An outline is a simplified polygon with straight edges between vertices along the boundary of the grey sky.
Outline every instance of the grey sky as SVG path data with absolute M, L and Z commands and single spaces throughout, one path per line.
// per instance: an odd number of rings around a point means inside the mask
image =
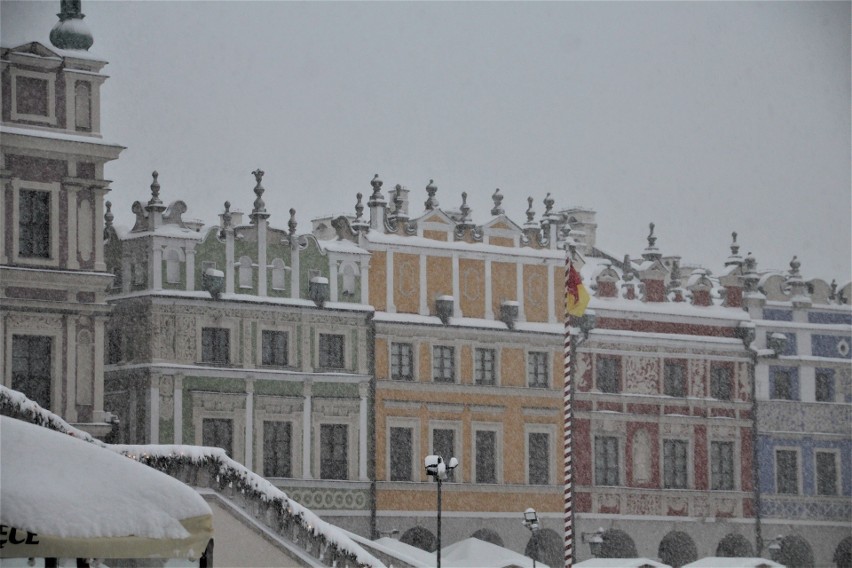
M 410 188 L 414 212 L 420 212 L 429 178 L 435 178 L 441 207 L 458 207 L 466 190 L 475 220 L 487 220 L 494 188 L 503 190 L 507 212 L 521 223 L 531 194 L 538 219 L 546 192 L 554 194 L 558 208 L 581 205 L 598 211 L 598 245 L 617 256 L 642 252 L 649 221 L 656 222 L 659 249 L 718 270 L 727 254 L 731 230 L 738 231 L 744 252 L 754 251 L 761 267 L 786 268 L 791 256 L 799 255 L 804 276 L 849 281 L 852 270 L 852 181 L 850 177 L 850 2 L 458 3 L 87 2 L 82 7 L 96 42 L 91 51 L 110 61 L 103 93 L 103 137 L 129 148 L 107 170 L 117 223 L 131 224 L 130 203 L 148 196 L 151 170 L 159 170 L 163 200 L 185 199 L 191 216 L 213 223 L 225 200 L 248 212 L 254 199 L 252 169 L 264 168 L 265 199 L 274 225 L 286 226 L 288 208 L 296 208 L 301 231 L 308 231 L 312 216 L 353 211 L 356 191 L 369 195 L 371 177 L 378 171 L 388 189 L 398 182 Z M 59 2 L 2 2 L 2 45 L 45 38 L 56 20 Z

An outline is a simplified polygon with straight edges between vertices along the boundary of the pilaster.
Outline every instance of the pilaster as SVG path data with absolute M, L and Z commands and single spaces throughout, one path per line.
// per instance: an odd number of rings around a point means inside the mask
M 105 332 L 106 318 L 102 317 L 94 317 L 94 359 L 93 368 L 94 372 L 93 383 L 93 422 L 103 422 L 105 419 L 104 404 L 104 364 Z
M 492 303 L 492 278 L 491 280 L 492 265 L 491 258 L 486 258 L 484 271 L 485 279 L 484 293 L 485 311 L 485 319 L 490 320 L 494 319 Z
M 452 283 L 453 297 L 455 298 L 454 307 L 454 312 L 453 317 L 458 318 L 463 317 L 461 306 L 460 279 L 460 275 L 459 258 L 457 253 L 453 253 L 452 258 Z
M 250 469 L 254 469 L 253 460 L 253 429 L 254 421 L 253 417 L 254 397 L 254 378 L 247 378 L 245 384 L 246 395 L 245 418 L 245 465 Z
M 174 444 L 183 444 L 183 375 L 178 374 L 174 376 L 174 390 L 173 401 L 174 407 L 173 411 L 174 421 L 174 436 L 173 438 Z
M 335 259 L 329 258 L 329 283 L 330 301 L 334 302 L 338 302 L 338 282 L 339 278 L 338 273 L 339 261 Z
M 150 378 L 149 397 L 149 434 L 148 443 L 155 444 L 159 444 L 159 428 L 160 406 L 160 399 L 159 374 L 152 374 Z
M 520 261 L 516 265 L 516 290 L 518 306 L 518 321 L 522 322 L 526 321 L 525 314 L 524 292 L 523 273 L 524 265 Z
M 547 294 L 548 316 L 548 323 L 557 323 L 555 307 L 555 273 L 556 267 L 551 264 L 547 266 Z
M 226 255 L 225 286 L 225 292 L 231 294 L 234 292 L 235 271 L 234 266 L 234 233 L 233 229 L 229 228 L 225 230 L 226 237 L 225 242 Z
M 302 432 L 302 479 L 312 479 L 311 468 L 311 430 L 312 396 L 312 381 L 308 379 L 304 382 L 303 391 L 304 397 L 302 419 L 303 417 Z
M 64 417 L 67 421 L 73 422 L 77 421 L 76 403 L 77 393 L 76 395 L 77 380 L 76 371 L 77 367 L 76 358 L 77 349 L 76 344 L 76 338 L 77 316 L 68 315 L 64 317 L 65 323 L 66 352 L 65 389 L 66 403 Z M 53 405 L 58 408 L 59 399 L 53 399 L 58 401 Z M 60 345 L 54 348 L 59 351 Z
M 258 248 L 257 252 L 258 256 L 258 295 L 262 297 L 267 296 L 267 273 L 268 269 L 267 256 L 267 234 L 268 222 L 266 218 L 258 216 L 256 221 L 257 229 Z M 250 463 L 248 460 L 246 463 Z
M 386 257 L 386 308 L 389 313 L 395 313 L 396 311 L 394 300 L 394 284 L 393 261 L 393 250 L 387 250 Z
M 368 481 L 367 466 L 367 451 L 368 407 L 369 383 L 363 382 L 359 384 L 359 394 L 360 398 L 359 411 L 359 479 L 362 481 Z
M 185 277 L 186 285 L 186 290 L 191 291 L 195 291 L 195 284 L 194 280 L 195 276 L 195 250 L 189 246 L 185 250 L 185 254 L 186 262 L 185 260 L 186 279 Z
M 73 270 L 79 269 L 79 263 L 77 257 L 77 250 L 78 236 L 77 201 L 78 191 L 81 189 L 79 185 L 67 181 L 63 181 L 63 186 L 66 191 L 67 201 L 67 213 L 66 217 L 67 225 L 67 268 Z

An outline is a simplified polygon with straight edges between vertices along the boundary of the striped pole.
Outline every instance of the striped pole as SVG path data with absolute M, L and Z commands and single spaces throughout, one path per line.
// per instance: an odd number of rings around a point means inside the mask
M 573 418 L 572 397 L 572 371 L 571 318 L 567 308 L 567 300 L 569 289 L 569 279 L 571 263 L 570 250 L 566 246 L 565 277 L 565 285 L 563 306 L 565 311 L 564 316 L 564 384 L 563 400 L 564 424 L 564 526 L 565 540 L 564 545 L 565 567 L 569 568 L 573 565 L 574 549 L 573 512 L 573 475 L 572 452 L 572 422 Z

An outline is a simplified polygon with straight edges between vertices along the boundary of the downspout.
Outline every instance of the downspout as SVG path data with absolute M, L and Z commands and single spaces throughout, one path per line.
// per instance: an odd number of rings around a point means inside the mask
M 377 529 L 377 494 L 376 471 L 376 444 L 375 415 L 376 380 L 375 353 L 375 341 L 376 331 L 374 317 L 374 312 L 369 312 L 367 316 L 367 355 L 370 375 L 368 401 L 368 451 L 370 458 L 367 465 L 370 484 L 369 504 L 370 508 L 370 540 L 376 540 L 379 536 Z

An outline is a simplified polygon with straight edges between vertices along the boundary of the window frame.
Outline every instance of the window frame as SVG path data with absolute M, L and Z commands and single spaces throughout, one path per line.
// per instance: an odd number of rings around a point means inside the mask
M 690 442 L 688 439 L 674 438 L 667 438 L 663 440 L 663 446 L 661 454 L 662 464 L 662 485 L 664 489 L 688 490 L 691 486 L 690 480 L 691 464 Z M 676 455 L 669 457 L 668 447 L 675 449 L 683 448 L 683 456 Z M 676 460 L 671 465 L 671 477 L 669 474 L 669 468 L 670 459 Z M 679 466 L 682 459 L 683 465 L 683 471 L 679 471 Z M 682 476 L 683 484 L 679 483 Z
M 503 439 L 502 424 L 482 422 L 473 422 L 471 425 L 471 478 L 474 483 L 497 484 L 501 484 L 503 480 L 502 472 L 503 468 Z M 479 463 L 479 445 L 477 433 L 486 432 L 493 434 L 494 438 L 493 456 L 493 481 L 479 481 L 480 470 Z
M 453 432 L 453 450 L 451 456 L 440 455 L 442 458 L 448 461 L 450 457 L 455 457 L 461 461 L 462 443 L 462 428 L 460 423 L 455 421 L 430 421 L 429 426 L 429 436 L 428 440 L 429 448 L 429 455 L 436 455 L 437 451 L 435 447 L 435 430 L 445 430 Z M 462 477 L 461 472 L 457 469 L 448 473 L 448 478 L 444 481 L 449 482 L 462 482 Z
M 595 386 L 598 391 L 608 394 L 618 394 L 622 392 L 621 367 L 621 358 L 614 355 L 595 355 Z M 602 387 L 603 381 L 600 380 L 602 373 L 601 364 L 607 361 L 606 365 L 611 363 L 614 367 L 613 372 L 613 377 L 607 380 L 614 381 L 614 390 L 607 390 Z M 609 389 L 609 384 L 604 385 Z
M 232 329 L 228 327 L 210 326 L 202 326 L 201 331 L 201 342 L 200 361 L 202 364 L 225 367 L 232 365 L 232 342 L 230 341 Z M 224 361 L 217 359 L 207 359 L 205 353 L 205 333 L 214 333 L 220 340 L 222 331 L 227 340 L 227 344 L 225 350 L 227 357 Z M 216 336 L 214 338 L 214 343 L 212 347 L 214 356 L 221 349 L 221 345 L 217 346 Z
M 689 396 L 688 380 L 686 360 L 665 359 L 663 365 L 663 395 L 675 398 L 684 398 Z M 674 378 L 670 378 L 669 369 L 680 369 L 680 377 L 678 385 L 673 382 Z
M 550 380 L 550 366 L 551 353 L 548 351 L 539 351 L 529 350 L 526 354 L 526 364 L 527 388 L 541 388 L 545 389 L 550 388 L 551 381 Z M 539 372 L 541 363 L 543 361 L 544 373 L 544 382 L 539 382 Z M 541 362 L 535 362 L 534 359 L 538 359 L 540 355 Z
M 594 485 L 604 487 L 621 486 L 621 461 L 622 463 L 620 437 L 611 435 L 594 436 L 594 446 L 593 450 L 594 454 Z M 614 457 L 615 461 L 614 465 L 608 462 L 608 456 L 602 464 L 599 459 L 600 455 L 598 442 L 603 442 L 607 443 L 614 442 L 615 446 Z M 614 472 L 615 482 L 610 482 L 610 479 Z M 601 480 L 599 474 L 603 474 L 605 479 Z
M 317 334 L 317 368 L 327 370 L 346 370 L 348 367 L 346 333 L 337 333 L 325 331 L 319 331 Z M 324 338 L 340 338 L 340 354 L 335 359 L 339 358 L 340 366 L 335 365 L 336 361 L 330 361 L 329 359 L 333 354 L 327 349 L 331 346 L 324 345 Z
M 555 461 L 556 452 L 555 429 L 552 425 L 538 424 L 527 424 L 524 430 L 524 478 L 527 485 L 543 486 L 552 485 L 556 478 Z M 530 456 L 530 438 L 532 434 L 543 434 L 547 435 L 547 447 L 548 451 L 547 462 L 547 484 L 531 483 L 530 468 L 531 463 Z
M 217 447 L 225 450 L 227 455 L 232 459 L 239 459 L 234 455 L 235 447 L 235 422 L 234 418 L 216 417 L 201 417 L 201 437 L 202 445 L 209 447 Z M 213 423 L 219 424 L 228 423 L 230 428 L 230 435 L 229 448 L 225 448 L 221 445 L 211 445 L 207 443 L 205 434 L 207 430 L 205 427 L 208 424 L 215 424 Z M 219 437 L 214 435 L 214 439 Z
M 815 402 L 835 402 L 836 398 L 836 384 L 835 375 L 832 369 L 822 369 L 818 368 L 815 372 L 814 379 L 814 398 Z M 821 396 L 820 393 L 827 391 L 827 396 Z
M 387 417 L 386 421 L 385 436 L 385 462 L 386 466 L 385 477 L 387 481 L 392 481 L 392 474 L 391 465 L 392 459 L 391 430 L 393 428 L 408 429 L 412 431 L 411 462 L 411 479 L 407 481 L 417 482 L 421 480 L 420 472 L 421 468 L 419 467 L 421 455 L 420 448 L 420 440 L 421 432 L 419 419 L 415 418 Z
M 47 410 L 55 409 L 57 405 L 55 398 L 54 387 L 55 367 L 58 359 L 55 347 L 57 343 L 56 338 L 51 335 L 35 333 L 16 333 L 12 329 L 9 335 L 10 346 L 9 355 L 9 364 L 10 368 L 8 384 L 10 388 L 23 392 L 29 398 Z M 47 345 L 48 360 L 45 366 L 48 374 L 46 377 L 40 376 L 34 376 L 31 372 L 22 380 L 27 384 L 23 385 L 17 384 L 16 373 L 15 369 L 17 360 L 26 359 L 28 368 L 32 366 L 33 362 L 42 360 L 45 355 L 32 352 L 32 345 L 36 342 L 43 342 Z M 21 386 L 27 386 L 33 382 L 37 382 L 46 396 L 48 400 L 41 400 L 32 392 L 26 392 Z M 16 348 L 16 338 L 28 345 L 20 347 L 26 352 L 24 357 L 18 354 Z M 46 385 L 41 384 L 44 379 L 48 380 Z
M 290 334 L 289 330 L 265 328 L 258 329 L 260 336 L 260 363 L 261 367 L 284 368 L 292 366 L 290 363 Z M 283 336 L 283 349 L 282 354 L 279 358 L 279 350 L 275 349 L 272 353 L 274 361 L 270 362 L 266 359 L 267 351 L 267 343 L 266 338 L 271 336 L 276 337 Z
M 711 364 L 710 373 L 710 397 L 722 401 L 733 401 L 735 388 L 734 381 L 734 374 L 732 366 L 727 364 Z M 723 383 L 718 376 L 719 372 L 723 372 L 727 375 L 725 382 L 727 393 L 719 393 L 719 386 Z M 716 396 L 719 394 L 726 394 L 726 396 Z
M 13 190 L 12 217 L 12 255 L 11 259 L 13 263 L 49 267 L 60 267 L 59 251 L 60 231 L 60 212 L 61 184 L 57 182 L 45 183 L 13 178 L 11 182 Z M 40 191 L 49 193 L 49 253 L 49 257 L 28 256 L 20 254 L 21 238 L 21 222 L 20 211 L 22 191 Z
M 731 440 L 711 440 L 709 449 L 710 473 L 710 490 L 715 491 L 732 491 L 736 490 L 737 484 L 737 476 L 736 443 Z M 725 455 L 721 450 L 728 447 L 729 455 Z M 725 471 L 727 465 L 729 465 L 730 471 Z M 729 486 L 724 482 L 729 479 Z M 717 456 L 717 447 L 720 451 Z
M 831 448 L 814 448 L 814 479 L 815 477 L 814 489 L 815 495 L 819 497 L 825 497 L 838 496 L 840 493 L 840 454 L 839 450 Z M 821 455 L 827 455 L 832 457 L 833 477 L 832 482 L 833 488 L 833 492 L 825 492 L 821 491 L 822 485 L 820 481 L 825 477 L 821 474 L 819 456 Z
M 458 366 L 456 362 L 457 351 L 453 345 L 440 344 L 432 345 L 431 353 L 432 357 L 432 382 L 452 384 L 457 382 L 457 370 Z M 446 377 L 444 372 L 447 368 L 445 362 L 449 362 L 449 378 Z M 441 361 L 439 367 L 435 367 L 437 361 Z M 439 376 L 438 372 L 439 368 L 441 372 Z
M 273 477 L 286 478 L 294 478 L 294 425 L 292 420 L 284 420 L 264 419 L 262 422 L 262 438 L 261 442 L 263 450 L 262 472 L 265 478 Z M 267 465 L 272 458 L 269 454 L 269 450 L 267 438 L 267 424 L 284 425 L 289 432 L 288 437 L 287 446 L 289 450 L 286 457 L 286 467 L 289 471 L 289 474 L 281 475 L 275 475 L 267 470 Z
M 474 366 L 473 364 L 474 374 L 474 384 L 481 386 L 497 386 L 498 382 L 498 350 L 491 347 L 474 347 L 473 352 Z M 490 354 L 490 361 L 481 360 L 480 355 Z M 490 369 L 486 364 L 490 364 Z M 491 375 L 489 380 L 487 375 Z
M 769 400 L 796 401 L 797 399 L 795 391 L 795 383 L 793 375 L 793 371 L 787 368 L 775 368 L 770 370 L 770 385 Z M 786 385 L 786 393 L 780 392 L 782 383 Z M 782 377 L 786 379 L 783 383 L 778 380 Z
M 801 495 L 802 491 L 801 459 L 799 448 L 782 446 L 783 447 L 775 447 L 773 452 L 774 468 L 775 493 L 778 495 Z M 779 465 L 779 454 L 783 452 L 792 455 L 794 459 L 795 488 L 795 492 L 785 491 L 781 492 L 781 471 Z M 788 485 L 785 481 L 785 487 Z
M 351 458 L 350 445 L 350 428 L 348 423 L 336 422 L 321 422 L 318 438 L 319 450 L 318 454 L 319 466 L 319 479 L 330 480 L 350 480 L 350 464 Z M 345 454 L 343 461 L 343 477 L 325 476 L 325 469 L 327 462 L 325 458 L 326 445 L 323 438 L 323 432 L 328 430 L 330 427 L 334 433 L 339 427 L 343 429 L 344 450 Z M 328 467 L 340 467 L 340 459 L 332 459 L 333 463 Z
M 395 341 L 389 341 L 389 374 L 391 380 L 404 381 L 415 381 L 415 346 L 413 342 Z M 394 368 L 403 369 L 404 365 L 402 361 L 403 353 L 395 353 L 395 348 L 404 348 L 408 350 L 408 366 L 409 374 L 396 373 Z
M 54 73 L 45 73 L 23 69 L 13 66 L 10 68 L 11 90 L 11 121 L 18 121 L 37 122 L 53 126 L 57 126 L 56 105 L 56 77 Z M 19 76 L 21 77 L 47 81 L 47 115 L 31 114 L 18 111 L 18 99 L 17 84 Z

